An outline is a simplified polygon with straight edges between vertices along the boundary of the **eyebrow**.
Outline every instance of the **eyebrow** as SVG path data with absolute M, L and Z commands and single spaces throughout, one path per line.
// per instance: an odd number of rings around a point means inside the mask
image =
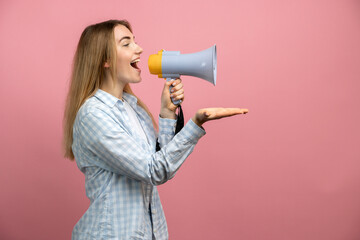
M 131 40 L 131 37 L 127 36 L 122 37 L 119 41 L 120 42 L 125 39 Z M 135 39 L 135 36 L 133 36 L 133 39 Z

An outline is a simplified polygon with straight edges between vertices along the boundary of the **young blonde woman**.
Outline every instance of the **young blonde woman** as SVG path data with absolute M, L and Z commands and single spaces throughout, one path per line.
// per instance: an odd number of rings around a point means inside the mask
M 65 157 L 76 161 L 78 167 L 85 175 L 86 194 L 90 201 L 90 206 L 75 226 L 72 233 L 72 239 L 76 240 L 125 239 L 169 239 L 166 221 L 156 186 L 164 183 L 172 178 L 185 160 L 193 150 L 197 142 L 205 133 L 202 124 L 210 120 L 248 112 L 246 109 L 211 108 L 199 110 L 180 132 L 175 135 L 176 116 L 175 112 L 177 108 L 171 101 L 171 97 L 176 100 L 184 101 L 184 90 L 180 79 L 165 83 L 161 98 L 161 107 L 158 126 L 145 104 L 132 92 L 129 84 L 141 82 L 140 70 L 137 65 L 143 50 L 135 41 L 130 24 L 126 21 L 111 20 L 89 26 L 82 33 L 74 59 L 72 77 L 66 104 L 64 119 L 64 141 Z M 172 83 L 173 91 L 170 97 L 169 88 Z M 158 140 L 160 151 L 155 147 Z

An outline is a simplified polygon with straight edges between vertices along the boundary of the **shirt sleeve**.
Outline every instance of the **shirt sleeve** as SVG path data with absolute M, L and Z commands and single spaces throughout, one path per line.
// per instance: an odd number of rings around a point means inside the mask
M 160 145 L 160 149 L 161 148 L 170 142 L 170 140 L 174 137 L 177 120 L 176 119 L 172 119 L 162 118 L 159 115 L 159 128 L 158 141 Z
M 94 112 L 89 112 L 80 122 L 78 131 L 80 140 L 83 144 L 85 151 L 87 151 L 87 160 L 100 167 L 119 174 L 155 185 L 163 184 L 174 176 L 186 158 L 190 155 L 199 139 L 205 134 L 205 131 L 190 120 L 176 136 L 172 137 L 174 133 L 170 133 L 169 128 L 164 128 L 164 131 L 169 131 L 169 133 L 159 134 L 163 136 L 161 150 L 154 153 L 143 149 L 137 141 L 122 127 L 110 117 L 102 113 Z

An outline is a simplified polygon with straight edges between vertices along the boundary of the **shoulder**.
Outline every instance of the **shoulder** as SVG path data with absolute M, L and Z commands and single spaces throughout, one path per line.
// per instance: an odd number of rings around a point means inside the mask
M 81 123 L 97 121 L 100 119 L 104 121 L 107 119 L 115 121 L 116 119 L 113 109 L 101 101 L 94 96 L 93 96 L 88 99 L 85 102 L 80 108 L 77 114 L 75 122 L 77 124 Z

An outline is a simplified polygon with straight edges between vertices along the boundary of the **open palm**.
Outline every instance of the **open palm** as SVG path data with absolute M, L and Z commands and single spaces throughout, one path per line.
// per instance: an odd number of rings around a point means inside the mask
M 236 115 L 240 114 L 244 114 L 248 113 L 248 109 L 232 108 L 205 108 L 197 111 L 197 112 L 193 118 L 193 120 L 196 124 L 200 126 L 204 123 L 211 120 L 219 119 Z

